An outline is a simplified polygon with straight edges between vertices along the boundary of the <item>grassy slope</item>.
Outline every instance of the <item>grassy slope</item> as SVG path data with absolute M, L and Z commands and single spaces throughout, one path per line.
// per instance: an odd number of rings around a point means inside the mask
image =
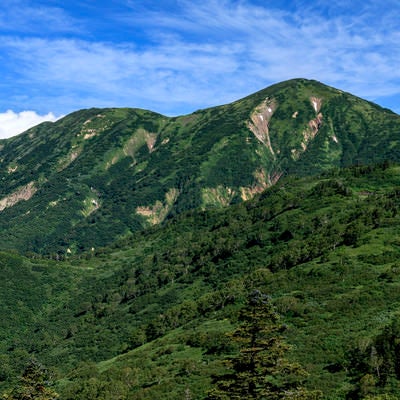
M 293 346 L 292 357 L 302 363 L 310 373 L 309 385 L 323 390 L 327 399 L 341 399 L 353 386 L 345 372 L 349 369 L 348 349 L 361 353 L 397 314 L 400 308 L 399 243 L 398 236 L 400 167 L 392 166 L 388 168 L 354 168 L 348 171 L 336 171 L 316 179 L 288 179 L 252 200 L 223 210 L 191 212 L 115 244 L 113 248 L 98 249 L 97 255 L 58 263 L 42 260 L 27 260 L 15 255 L 3 254 L 1 303 L 7 305 L 3 312 L 1 351 L 4 365 L 3 379 L 6 384 L 16 375 L 28 357 L 33 355 L 57 372 L 59 392 L 67 399 L 109 398 L 174 399 L 187 396 L 201 400 L 210 384 L 210 376 L 223 370 L 221 361 L 226 355 L 236 351 L 223 335 L 236 323 L 236 314 L 246 294 L 253 286 L 269 293 L 288 327 L 285 338 Z M 394 385 L 386 390 L 397 391 Z
M 399 116 L 378 106 L 314 81 L 296 79 L 275 85 L 230 104 L 198 111 L 190 115 L 170 118 L 149 111 L 134 109 L 92 109 L 75 112 L 54 123 L 44 123 L 19 136 L 0 142 L 0 201 L 24 188 L 36 189 L 33 197 L 0 211 L 0 248 L 62 257 L 70 251 L 76 253 L 112 243 L 118 238 L 191 209 L 216 207 L 236 203 L 259 192 L 284 173 L 305 176 L 338 167 L 388 160 L 400 161 Z M 264 108 L 265 115 L 268 101 L 275 109 L 269 123 L 270 146 L 258 139 L 248 127 L 255 111 Z M 320 112 L 322 116 L 317 133 L 311 129 L 310 123 L 314 123 Z M 322 108 L 317 112 L 313 107 L 313 99 L 318 99 Z M 260 121 L 261 115 L 256 115 L 254 119 Z

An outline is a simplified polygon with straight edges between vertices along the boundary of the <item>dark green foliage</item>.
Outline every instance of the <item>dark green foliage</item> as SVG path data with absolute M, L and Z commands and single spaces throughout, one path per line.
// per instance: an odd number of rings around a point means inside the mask
M 238 325 L 237 315 L 248 291 L 256 287 L 271 294 L 271 300 L 288 328 L 285 332 L 285 342 L 294 345 L 288 362 L 302 364 L 309 373 L 307 391 L 322 390 L 327 399 L 344 399 L 367 373 L 377 381 L 364 359 L 368 353 L 361 351 L 360 362 L 355 363 L 346 357 L 349 347 L 364 349 L 357 343 L 371 343 L 382 333 L 391 344 L 396 338 L 382 329 L 382 321 L 393 318 L 400 305 L 399 242 L 397 238 L 400 198 L 398 191 L 400 180 L 399 167 L 394 164 L 329 172 L 318 178 L 283 179 L 275 186 L 249 201 L 223 209 L 185 212 L 163 224 L 121 239 L 111 246 L 53 261 L 34 254 L 28 259 L 16 254 L 4 253 L 0 255 L 2 322 L 0 327 L 2 363 L 2 391 L 11 386 L 33 354 L 51 368 L 56 368 L 60 377 L 56 389 L 62 398 L 81 399 L 119 396 L 123 398 L 183 398 L 188 389 L 192 398 L 202 399 L 211 386 L 211 375 L 223 375 L 226 370 L 221 360 L 237 355 L 237 345 L 224 335 Z M 392 366 L 384 386 L 364 384 L 373 395 L 383 392 L 398 394 L 397 377 Z M 396 360 L 396 351 L 382 351 L 387 355 Z
M 14 389 L 3 395 L 3 399 L 8 400 L 28 400 L 32 399 L 43 400 L 54 400 L 59 397 L 57 393 L 49 387 L 52 383 L 50 373 L 39 363 L 35 360 L 31 360 L 24 370 L 19 383 Z
M 227 363 L 231 372 L 222 376 L 217 377 L 215 387 L 208 395 L 208 399 L 287 399 L 292 398 L 316 399 L 320 397 L 316 392 L 307 397 L 307 392 L 299 386 L 306 375 L 305 371 L 297 364 L 291 363 L 284 358 L 289 347 L 284 341 L 282 335 L 286 327 L 280 323 L 279 318 L 271 303 L 269 298 L 256 289 L 248 296 L 246 305 L 241 311 L 239 317 L 239 326 L 231 335 L 232 340 L 238 344 L 240 355 L 230 358 Z
M 7 207 L 0 212 L 0 240 L 2 249 L 51 255 L 58 258 L 111 244 L 117 239 L 190 210 L 234 204 L 272 184 L 281 176 L 287 174 L 306 176 L 345 166 L 370 164 L 378 162 L 399 161 L 400 143 L 398 137 L 400 117 L 371 103 L 313 81 L 296 79 L 272 86 L 234 103 L 199 111 L 190 115 L 170 118 L 148 111 L 136 109 L 93 109 L 77 111 L 54 123 L 44 123 L 19 136 L 1 142 L 0 177 L 1 181 L 0 200 Z M 263 135 L 269 137 L 271 147 L 257 137 L 249 128 L 251 116 L 266 99 L 273 101 L 275 110 Z M 320 113 L 317 132 L 311 126 Z M 313 103 L 317 98 L 322 108 L 317 112 Z
M 355 399 L 368 394 L 385 393 L 395 391 L 397 392 L 400 388 L 400 321 L 398 315 L 394 315 L 393 320 L 386 326 L 381 331 L 371 342 L 363 346 L 360 344 L 356 349 L 351 349 L 349 358 L 350 364 L 349 374 L 354 382 L 354 388 L 349 394 L 348 398 Z
M 1 204 L 9 205 L 0 212 L 0 294 L 1 313 L 0 334 L 0 390 L 11 393 L 29 360 L 34 356 L 57 373 L 56 389 L 62 399 L 203 399 L 211 387 L 211 377 L 228 373 L 223 359 L 237 360 L 240 345 L 225 334 L 242 328 L 246 293 L 256 288 L 272 295 L 268 303 L 277 309 L 286 328 L 284 342 L 292 346 L 287 365 L 302 364 L 309 374 L 305 389 L 292 398 L 305 398 L 316 389 L 328 400 L 351 398 L 387 399 L 400 397 L 397 317 L 400 306 L 399 239 L 400 174 L 398 134 L 399 116 L 370 103 L 312 81 L 292 80 L 269 88 L 229 105 L 200 111 L 184 117 L 168 118 L 143 110 L 117 109 L 78 111 L 53 124 L 43 124 L 22 135 L 2 142 L 1 173 Z M 276 100 L 276 109 L 268 127 L 273 152 L 252 134 L 248 124 L 251 114 L 266 98 Z M 317 115 L 310 101 L 312 95 L 322 99 L 322 122 L 315 137 L 304 145 L 304 130 Z M 29 198 L 10 206 L 11 193 Z M 256 194 L 282 173 L 281 179 L 262 193 Z M 284 386 L 285 380 L 278 379 L 271 383 Z

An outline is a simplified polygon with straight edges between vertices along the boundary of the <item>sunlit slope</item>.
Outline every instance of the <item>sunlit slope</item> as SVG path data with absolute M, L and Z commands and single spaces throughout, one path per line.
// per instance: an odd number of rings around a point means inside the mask
M 148 111 L 136 109 L 94 109 L 77 111 L 54 123 L 44 123 L 16 137 L 1 142 L 0 161 L 0 248 L 15 249 L 25 252 L 46 253 L 58 257 L 105 245 L 124 235 L 161 222 L 186 210 L 225 206 L 249 199 L 277 182 L 286 174 L 308 175 L 338 167 L 400 159 L 400 117 L 388 110 L 315 81 L 296 79 L 277 84 L 230 104 L 198 111 L 189 115 L 171 118 Z

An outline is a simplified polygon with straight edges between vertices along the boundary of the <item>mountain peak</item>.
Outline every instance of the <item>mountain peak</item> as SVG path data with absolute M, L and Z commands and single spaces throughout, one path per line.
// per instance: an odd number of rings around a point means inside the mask
M 390 160 L 399 161 L 400 145 L 398 136 L 400 117 L 374 104 L 316 81 L 300 78 L 278 83 L 232 103 L 199 111 L 189 115 L 170 118 L 147 110 L 123 108 L 91 109 L 77 111 L 53 123 L 44 123 L 14 138 L 2 142 L 0 163 L 2 184 L 0 195 L 0 238 L 5 247 L 37 252 L 72 252 L 107 244 L 122 235 L 162 221 L 181 212 L 195 208 L 220 207 L 248 199 L 273 185 L 285 174 L 307 175 L 320 173 L 332 168 Z M 22 236 L 18 234 L 18 226 L 25 226 L 31 234 Z

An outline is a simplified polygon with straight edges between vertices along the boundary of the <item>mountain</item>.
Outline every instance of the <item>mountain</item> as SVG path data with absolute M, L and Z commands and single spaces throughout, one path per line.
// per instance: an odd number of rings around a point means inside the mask
M 139 109 L 93 109 L 77 111 L 54 123 L 43 123 L 16 137 L 0 141 L 0 241 L 2 249 L 53 255 L 58 258 L 107 245 L 126 235 L 160 223 L 191 209 L 205 209 L 230 205 L 249 199 L 273 185 L 286 175 L 315 175 L 335 167 L 370 164 L 385 161 L 400 161 L 400 116 L 369 102 L 315 81 L 296 79 L 277 84 L 230 104 L 198 111 L 186 116 L 170 117 Z
M 303 383 L 305 390 L 315 393 L 313 399 L 344 400 L 390 400 L 400 398 L 400 296 L 400 242 L 398 238 L 400 211 L 400 116 L 371 103 L 315 81 L 297 79 L 278 84 L 230 104 L 172 118 L 139 109 L 94 109 L 77 111 L 56 122 L 41 124 L 18 136 L 0 142 L 1 181 L 0 210 L 0 389 L 6 399 L 33 397 L 32 393 L 54 398 L 56 391 L 62 400 L 113 399 L 204 399 L 216 378 L 229 375 L 226 360 L 240 353 L 241 347 L 229 336 L 238 326 L 249 292 L 263 293 L 283 323 L 278 332 L 291 349 L 287 365 L 301 365 L 308 374 Z M 281 377 L 276 377 L 276 387 L 285 387 Z
M 234 331 L 247 294 L 255 289 L 268 294 L 287 329 L 281 333 L 292 348 L 290 356 L 291 363 L 300 363 L 309 374 L 305 383 L 307 389 L 323 391 L 323 399 L 335 400 L 356 399 L 395 399 L 400 397 L 399 344 L 400 275 L 399 271 L 400 165 L 386 162 L 382 164 L 332 170 L 313 177 L 286 177 L 250 200 L 222 208 L 188 211 L 151 228 L 115 242 L 112 246 L 61 261 L 35 257 L 27 258 L 14 253 L 0 253 L 0 356 L 1 360 L 0 389 L 17 386 L 24 367 L 32 359 L 53 373 L 54 388 L 63 400 L 112 399 L 204 399 L 214 378 L 227 372 L 224 360 L 240 351 L 227 333 Z

